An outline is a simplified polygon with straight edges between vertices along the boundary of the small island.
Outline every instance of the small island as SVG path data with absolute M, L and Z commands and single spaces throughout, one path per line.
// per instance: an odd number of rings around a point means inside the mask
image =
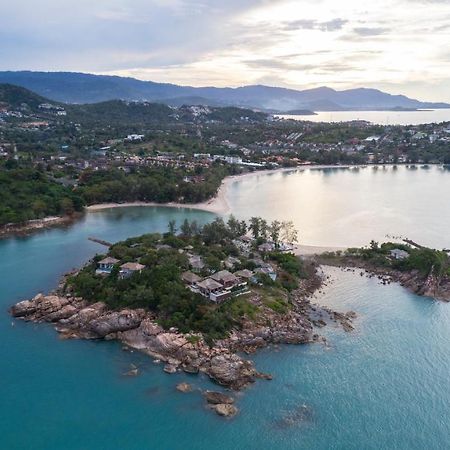
M 259 378 L 271 379 L 271 375 L 259 373 L 252 362 L 240 356 L 272 344 L 299 344 L 324 341 L 314 330 L 330 323 L 340 323 L 346 331 L 352 330 L 353 312 L 344 314 L 311 304 L 310 297 L 324 282 L 314 262 L 301 259 L 292 252 L 298 235 L 292 223 L 275 221 L 270 224 L 262 218 L 253 217 L 248 224 L 231 216 L 226 223 L 219 218 L 201 228 L 196 222 L 183 221 L 178 231 L 175 222 L 170 223 L 166 234 L 148 234 L 111 245 L 107 254 L 96 256 L 83 268 L 64 277 L 56 291 L 50 295 L 40 294 L 30 300 L 22 301 L 11 308 L 12 316 L 28 321 L 52 323 L 63 338 L 119 340 L 126 348 L 139 350 L 164 363 L 164 371 L 171 373 L 182 371 L 189 373 L 203 372 L 220 385 L 235 390 L 241 389 Z M 231 408 L 219 407 L 218 415 Z M 137 374 L 134 367 L 129 373 Z

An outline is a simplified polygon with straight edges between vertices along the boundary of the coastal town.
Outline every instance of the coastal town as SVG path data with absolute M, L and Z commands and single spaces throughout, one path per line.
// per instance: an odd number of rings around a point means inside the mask
M 145 102 L 129 102 L 117 101 L 86 105 L 68 105 L 49 101 L 25 89 L 7 85 L 0 85 L 0 181 L 5 199 L 0 208 L 0 234 L 22 226 L 43 227 L 81 213 L 86 205 L 109 203 L 144 202 L 194 204 L 211 200 L 217 193 L 223 180 L 228 176 L 269 169 L 313 167 L 319 165 L 342 166 L 363 165 L 404 164 L 412 168 L 418 165 L 438 164 L 447 167 L 450 162 L 450 123 L 398 126 L 381 126 L 362 121 L 339 123 L 317 123 L 288 119 L 271 114 L 233 107 L 170 106 Z

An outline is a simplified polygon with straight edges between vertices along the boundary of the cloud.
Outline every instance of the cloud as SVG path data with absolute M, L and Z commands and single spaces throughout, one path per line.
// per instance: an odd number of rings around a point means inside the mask
M 288 31 L 292 31 L 301 29 L 306 30 L 334 31 L 341 30 L 348 21 L 344 19 L 340 18 L 336 18 L 326 21 L 320 21 L 312 19 L 301 19 L 288 22 L 283 24 L 283 29 Z
M 140 78 L 194 85 L 212 84 L 234 86 L 266 80 L 275 80 L 284 86 L 303 88 L 323 85 L 346 87 L 382 84 L 415 97 L 422 92 L 425 99 L 450 101 L 450 59 L 445 45 L 449 40 L 450 0 L 330 0 L 40 0 L 35 7 L 30 7 L 30 0 L 0 1 L 0 70 L 30 69 L 35 70 L 68 70 L 136 76 Z
M 357 28 L 353 28 L 353 32 L 359 36 L 365 37 L 366 36 L 378 36 L 386 34 L 390 32 L 390 28 L 380 27 L 355 27 Z

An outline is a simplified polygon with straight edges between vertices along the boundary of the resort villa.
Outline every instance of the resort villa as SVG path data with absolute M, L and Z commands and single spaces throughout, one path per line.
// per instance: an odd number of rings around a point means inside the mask
M 115 265 L 119 263 L 120 261 L 114 258 L 110 257 L 107 257 L 97 263 L 97 267 L 96 274 L 99 275 L 106 275 L 110 274 Z
M 192 291 L 200 294 L 214 302 L 221 302 L 233 296 L 239 295 L 248 292 L 247 286 L 249 281 L 253 276 L 253 272 L 248 270 L 239 271 L 234 274 L 226 270 L 222 270 L 213 274 L 210 276 L 203 279 L 197 275 L 189 271 L 182 273 L 182 279 L 189 288 Z
M 120 267 L 119 277 L 123 279 L 129 277 L 135 273 L 140 273 L 144 268 L 145 270 L 145 266 L 139 263 L 130 262 L 128 263 L 122 264 Z

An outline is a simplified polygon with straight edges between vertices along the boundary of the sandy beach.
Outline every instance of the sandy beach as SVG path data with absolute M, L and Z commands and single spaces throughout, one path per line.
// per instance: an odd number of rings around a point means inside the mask
M 231 209 L 227 199 L 228 190 L 230 185 L 236 181 L 246 178 L 272 173 L 290 171 L 318 170 L 329 168 L 347 168 L 355 166 L 339 166 L 319 165 L 317 166 L 303 166 L 291 168 L 283 168 L 251 172 L 227 177 L 223 180 L 218 192 L 214 198 L 204 202 L 194 204 L 176 203 L 137 202 L 96 204 L 86 207 L 87 212 L 97 212 L 112 208 L 145 207 L 154 206 L 165 207 L 191 209 L 206 211 L 220 215 L 226 215 L 230 213 Z M 345 250 L 345 247 L 329 247 L 309 245 L 298 245 L 294 251 L 296 255 L 309 256 L 326 252 L 333 251 Z
M 158 206 L 162 207 L 183 208 L 201 210 L 211 212 L 220 215 L 225 215 L 230 213 L 230 206 L 227 200 L 227 192 L 230 185 L 234 182 L 241 179 L 278 172 L 283 172 L 326 169 L 331 168 L 344 168 L 355 167 L 346 165 L 340 166 L 318 165 L 316 166 L 301 166 L 289 168 L 285 168 L 271 169 L 245 173 L 226 177 L 223 181 L 216 196 L 213 198 L 204 202 L 193 204 L 170 202 L 172 203 L 140 202 L 112 203 L 96 204 L 86 207 L 86 211 L 91 212 L 101 211 L 106 209 L 117 208 Z

